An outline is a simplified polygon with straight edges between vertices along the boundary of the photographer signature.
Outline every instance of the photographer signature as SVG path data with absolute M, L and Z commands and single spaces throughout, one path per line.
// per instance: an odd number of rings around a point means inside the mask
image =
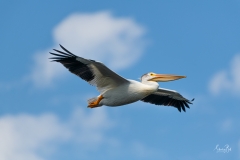
M 227 144 L 222 148 L 219 147 L 219 144 L 217 144 L 214 150 L 215 152 L 215 149 L 217 153 L 229 153 L 231 151 L 231 147 Z

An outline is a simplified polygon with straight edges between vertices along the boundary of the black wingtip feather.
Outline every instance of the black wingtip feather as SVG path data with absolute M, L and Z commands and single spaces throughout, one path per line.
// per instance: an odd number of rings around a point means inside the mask
M 81 78 L 87 81 L 88 82 L 94 79 L 94 75 L 95 76 L 90 67 L 86 64 L 82 63 L 82 62 L 77 60 L 77 56 L 73 54 L 66 49 L 61 45 L 59 46 L 65 51 L 56 50 L 58 49 L 52 49 L 58 53 L 55 53 L 49 52 L 50 54 L 55 56 L 56 57 L 51 57 L 52 61 L 50 62 L 58 62 L 62 64 L 71 72 L 75 74 Z
M 186 112 L 186 108 L 190 108 L 188 104 L 193 104 L 190 102 L 193 102 L 186 99 L 182 100 L 178 100 L 171 98 L 173 97 L 167 96 L 160 96 L 152 94 L 148 96 L 143 99 L 142 100 L 142 101 L 150 103 L 157 105 L 172 106 L 178 109 L 179 113 L 180 112 L 183 110 L 185 112 Z
M 62 49 L 71 55 L 76 56 L 73 54 L 65 48 L 60 44 L 59 44 Z
M 181 112 L 181 108 L 179 107 L 177 107 L 178 111 Z
M 182 102 L 179 102 L 183 111 L 186 112 L 185 107 Z
M 185 106 L 185 107 L 190 108 L 187 102 L 183 101 L 183 102 Z
M 67 56 L 68 57 L 76 57 L 76 55 L 63 52 L 56 49 L 52 49 L 55 51 L 62 54 L 63 55 Z
M 68 58 L 70 56 L 59 54 L 48 52 L 51 54 L 60 58 L 60 57 L 63 58 Z M 52 58 L 54 58 L 53 56 Z

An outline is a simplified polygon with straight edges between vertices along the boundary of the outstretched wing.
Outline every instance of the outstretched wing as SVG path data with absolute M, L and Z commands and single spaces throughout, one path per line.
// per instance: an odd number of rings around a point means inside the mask
M 62 51 L 58 51 L 60 50 L 52 49 L 57 52 L 59 53 L 49 53 L 57 57 L 52 57 L 53 61 L 59 62 L 65 66 L 68 70 L 78 76 L 84 80 L 97 87 L 97 88 L 101 93 L 109 89 L 114 88 L 124 83 L 128 83 L 128 80 L 127 80 L 114 72 L 107 67 L 103 64 L 99 62 L 93 61 L 95 60 L 86 59 L 77 56 L 73 54 L 66 49 L 62 46 L 60 44 L 60 47 L 64 50 Z
M 157 91 L 152 94 L 149 95 L 141 100 L 141 101 L 151 103 L 157 105 L 172 106 L 176 108 L 181 112 L 181 110 L 186 111 L 185 108 L 185 107 L 189 108 L 189 105 L 187 104 L 192 104 L 192 102 L 194 99 L 190 101 L 182 96 L 182 95 L 177 92 L 172 90 L 168 90 L 163 88 L 159 88 Z

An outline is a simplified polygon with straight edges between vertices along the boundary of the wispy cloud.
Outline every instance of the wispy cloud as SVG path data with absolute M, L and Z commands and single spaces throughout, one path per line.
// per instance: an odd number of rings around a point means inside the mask
M 92 113 L 87 113 L 81 109 L 76 109 L 70 117 L 69 119 L 63 122 L 60 121 L 58 116 L 51 114 L 45 114 L 37 116 L 26 114 L 15 115 L 11 115 L 0 117 L 0 160 L 16 160 L 14 159 L 22 160 L 42 160 L 51 155 L 57 150 L 59 145 L 64 143 L 73 142 L 84 146 L 84 150 L 93 149 L 98 147 L 104 143 L 112 140 L 107 138 L 104 133 L 113 126 L 106 113 L 103 109 L 99 110 L 95 109 Z
M 63 67 L 56 63 L 50 63 L 49 57 L 50 59 L 50 57 L 48 53 L 51 50 L 49 49 L 39 53 L 35 54 L 34 57 L 35 64 L 32 68 L 32 72 L 28 77 L 36 86 L 43 87 L 47 85 L 51 84 L 54 79 L 55 78 L 64 73 L 63 71 Z
M 106 111 L 102 108 L 100 109 L 96 109 L 92 110 L 90 114 L 88 114 L 83 110 L 81 109 L 75 110 L 71 118 L 70 123 L 71 128 L 73 134 L 74 140 L 78 142 L 79 143 L 84 144 L 84 148 L 87 149 L 94 149 L 102 144 L 109 141 L 112 141 L 107 139 L 104 134 L 108 129 L 113 127 L 115 125 L 113 121 L 108 118 Z
M 240 92 L 240 56 L 238 53 L 233 59 L 230 65 L 230 68 L 228 69 L 222 70 L 216 73 L 211 79 L 209 85 L 209 89 L 212 94 L 217 95 L 221 93 L 226 91 L 235 94 L 239 94 Z
M 104 11 L 106 12 L 90 13 L 76 13 L 71 15 L 66 18 L 53 29 L 53 35 L 54 43 L 52 47 L 41 52 L 35 55 L 35 65 L 31 74 L 30 79 L 38 86 L 45 86 L 51 83 L 54 79 L 63 74 L 63 67 L 49 62 L 48 58 L 49 56 L 48 52 L 52 50 L 50 48 L 59 48 L 57 44 L 61 44 L 75 54 L 84 57 L 104 62 L 110 67 L 114 69 L 123 69 L 128 67 L 137 61 L 143 52 L 146 45 L 146 41 L 144 39 L 145 29 L 131 18 L 120 18 L 113 16 L 110 12 Z
M 40 160 L 43 158 L 37 153 L 40 151 L 44 152 L 51 148 L 49 145 L 53 141 L 60 139 L 64 139 L 68 137 L 68 132 L 65 128 L 65 126 L 61 125 L 57 117 L 51 114 L 47 114 L 39 116 L 34 116 L 23 114 L 22 115 L 12 116 L 5 116 L 0 118 L 0 129 L 1 127 L 0 134 L 0 159 L 5 160 L 12 160 L 16 159 L 23 160 L 29 159 L 36 160 Z

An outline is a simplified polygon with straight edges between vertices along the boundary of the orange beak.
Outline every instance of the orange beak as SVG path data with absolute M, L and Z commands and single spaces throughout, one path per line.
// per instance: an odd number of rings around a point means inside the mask
M 171 81 L 183 78 L 186 78 L 186 76 L 173 75 L 169 74 L 157 74 L 153 75 L 153 78 L 151 79 L 152 81 L 161 82 Z

